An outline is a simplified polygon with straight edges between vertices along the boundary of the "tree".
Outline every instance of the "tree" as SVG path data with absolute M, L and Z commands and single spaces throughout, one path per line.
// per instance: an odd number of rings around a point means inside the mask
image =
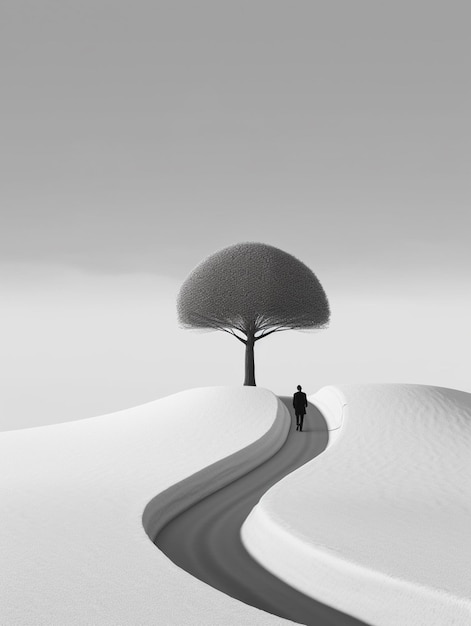
M 315 274 L 305 265 L 293 256 L 273 246 L 261 243 L 239 243 L 214 253 L 196 267 L 189 275 L 183 284 L 178 295 L 177 306 L 179 321 L 183 327 L 225 331 L 246 345 L 245 356 L 245 385 L 255 386 L 254 346 L 257 341 L 276 332 L 293 329 L 326 328 L 330 317 L 329 304 L 325 293 Z

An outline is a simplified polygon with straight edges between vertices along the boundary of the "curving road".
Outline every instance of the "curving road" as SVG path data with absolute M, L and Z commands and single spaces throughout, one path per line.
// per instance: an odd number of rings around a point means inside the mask
M 200 501 L 169 522 L 157 535 L 155 543 L 175 564 L 208 584 L 241 601 L 278 616 L 309 626 L 351 626 L 365 623 L 323 604 L 293 589 L 261 567 L 246 551 L 240 539 L 240 527 L 263 493 L 284 476 L 321 453 L 326 448 L 329 437 L 325 421 L 317 408 L 310 403 L 305 420 L 303 433 L 296 431 L 293 415 L 290 429 L 286 442 L 276 454 L 260 466 L 223 488 Z M 281 397 L 283 401 L 292 413 L 291 398 Z

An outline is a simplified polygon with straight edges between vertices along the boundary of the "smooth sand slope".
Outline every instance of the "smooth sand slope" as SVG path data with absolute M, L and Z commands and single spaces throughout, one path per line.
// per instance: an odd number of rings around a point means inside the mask
M 311 626 L 353 625 L 363 623 L 320 603 L 288 586 L 255 562 L 245 550 L 240 540 L 240 527 L 252 508 L 267 489 L 287 474 L 324 451 L 330 441 L 326 423 L 318 410 L 310 404 L 304 426 L 304 432 L 297 432 L 293 415 L 288 438 L 280 450 L 264 463 L 230 484 L 196 503 L 176 517 L 161 530 L 154 539 L 157 546 L 178 565 L 195 576 L 237 599 L 282 617 Z M 182 493 L 184 486 L 177 486 L 170 489 L 167 498 L 157 497 L 149 506 L 147 518 L 150 519 L 166 509 L 172 492 Z M 285 403 L 292 409 L 290 399 L 285 397 Z M 212 481 L 213 472 L 206 477 Z
M 203 626 L 280 625 L 290 623 L 237 601 L 205 584 L 174 565 L 148 538 L 142 524 L 143 511 L 156 494 L 216 463 L 219 471 L 213 477 L 211 489 L 220 487 L 273 454 L 286 440 L 289 424 L 284 406 L 271 392 L 259 389 L 237 387 L 189 390 L 136 408 L 101 417 L 44 427 L 0 433 L 0 624 L 7 626 L 127 625 Z M 179 501 L 173 501 L 172 513 L 188 505 L 207 491 L 207 486 L 196 480 L 190 493 L 182 493 Z
M 411 385 L 356 385 L 323 389 L 310 399 L 330 411 L 333 420 L 343 404 L 343 423 L 336 441 L 326 452 L 279 482 L 263 497 L 243 526 L 243 541 L 253 556 L 271 571 L 305 593 L 375 625 L 406 626 L 469 626 L 471 622 L 471 540 L 471 394 L 442 388 Z

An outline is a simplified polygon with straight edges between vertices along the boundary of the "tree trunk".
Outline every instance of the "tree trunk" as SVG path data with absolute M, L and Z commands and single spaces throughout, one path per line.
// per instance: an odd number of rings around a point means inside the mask
M 255 340 L 253 334 L 248 334 L 246 343 L 245 360 L 245 377 L 244 386 L 256 386 L 255 379 L 254 347 Z

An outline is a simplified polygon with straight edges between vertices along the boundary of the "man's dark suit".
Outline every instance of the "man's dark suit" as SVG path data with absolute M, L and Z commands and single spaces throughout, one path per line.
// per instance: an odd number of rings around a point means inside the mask
M 302 431 L 304 416 L 306 412 L 306 407 L 308 406 L 307 397 L 305 393 L 301 391 L 297 391 L 293 396 L 293 406 L 295 410 L 296 420 L 297 426 L 299 426 Z

